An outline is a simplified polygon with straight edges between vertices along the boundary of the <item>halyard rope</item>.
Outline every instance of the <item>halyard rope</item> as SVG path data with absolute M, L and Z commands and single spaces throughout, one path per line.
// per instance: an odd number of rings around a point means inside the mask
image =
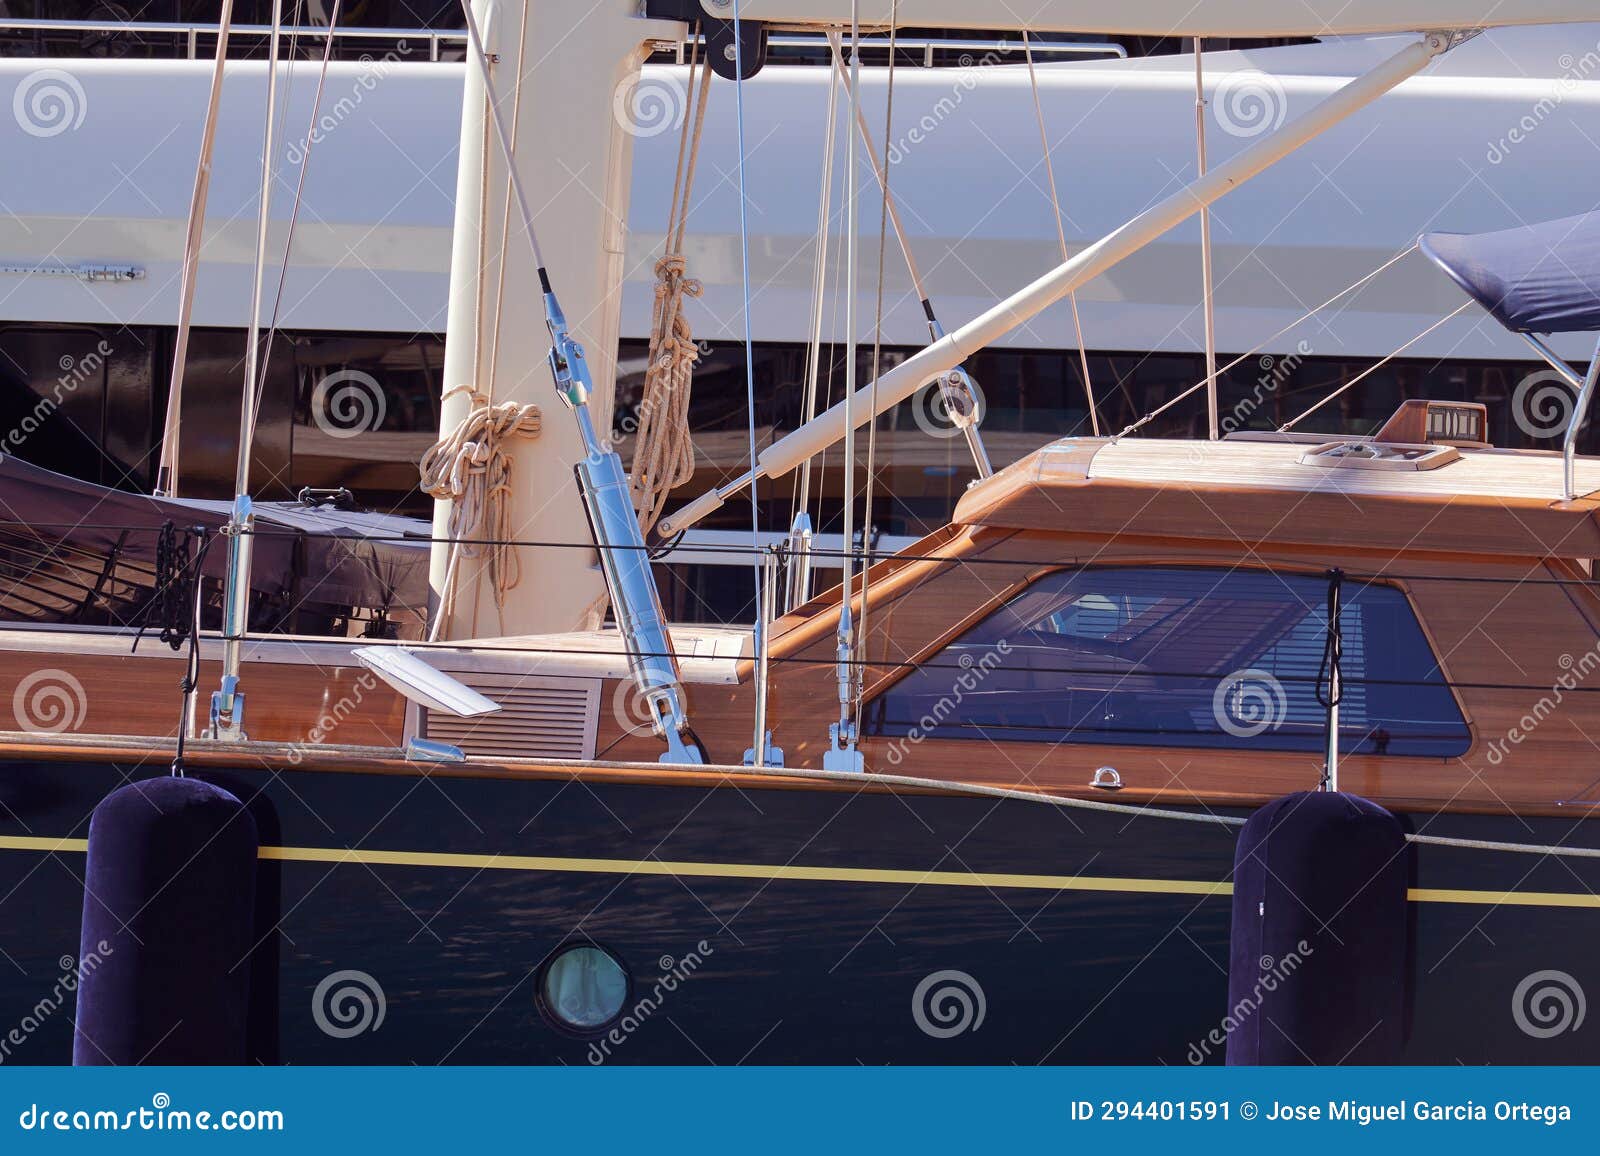
M 708 101 L 711 70 L 708 62 L 701 65 L 697 90 L 695 57 L 691 55 L 689 89 L 693 115 L 686 115 L 679 151 L 663 256 L 655 264 L 656 281 L 647 365 L 630 477 L 630 489 L 641 529 L 647 533 L 659 517 L 670 492 L 692 478 L 695 462 L 688 415 L 693 369 L 700 353 L 683 310 L 683 298 L 701 296 L 702 283 L 686 276 L 686 260 L 682 251 L 697 159 Z

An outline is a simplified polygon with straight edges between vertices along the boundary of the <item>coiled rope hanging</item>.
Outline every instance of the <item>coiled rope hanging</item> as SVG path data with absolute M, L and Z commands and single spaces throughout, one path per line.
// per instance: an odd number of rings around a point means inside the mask
M 421 487 L 430 497 L 451 502 L 447 536 L 452 542 L 441 601 L 430 630 L 430 640 L 436 640 L 453 611 L 460 559 L 487 555 L 490 580 L 497 608 L 503 608 L 505 595 L 521 581 L 520 559 L 512 542 L 515 536 L 509 514 L 511 458 L 505 447 L 508 439 L 537 437 L 542 426 L 539 406 L 514 402 L 492 403 L 487 395 L 463 385 L 447 392 L 444 399 L 463 393 L 471 398 L 471 409 L 464 419 L 424 453 L 420 463 Z
M 708 64 L 701 64 L 696 79 L 697 48 L 690 61 L 690 107 L 686 110 L 663 254 L 655 265 L 656 281 L 648 359 L 630 477 L 631 497 L 642 529 L 647 533 L 661 514 L 669 493 L 692 478 L 695 462 L 688 415 L 693 369 L 700 353 L 683 310 L 683 298 L 701 296 L 703 284 L 686 276 L 686 261 L 682 249 L 698 152 L 708 100 L 711 71 Z

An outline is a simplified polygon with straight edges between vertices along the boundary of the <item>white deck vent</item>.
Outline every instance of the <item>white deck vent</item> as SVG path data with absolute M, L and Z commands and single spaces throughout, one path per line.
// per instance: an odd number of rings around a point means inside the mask
M 501 711 L 473 718 L 461 718 L 423 709 L 420 720 L 421 734 L 428 739 L 456 745 L 469 756 L 522 760 L 555 759 L 592 760 L 595 752 L 601 681 L 596 679 L 525 676 L 510 674 L 453 672 L 457 678 L 501 705 Z

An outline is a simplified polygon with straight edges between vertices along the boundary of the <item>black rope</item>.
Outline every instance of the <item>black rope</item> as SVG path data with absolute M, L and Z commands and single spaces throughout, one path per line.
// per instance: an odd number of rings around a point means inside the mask
M 1315 694 L 1320 705 L 1330 708 L 1339 704 L 1343 696 L 1342 663 L 1342 638 L 1340 592 L 1344 571 L 1333 569 L 1327 572 L 1329 582 L 1327 595 L 1325 645 L 1315 684 Z
M 1315 686 L 1316 699 L 1326 710 L 1325 735 L 1328 753 L 1321 775 L 1320 790 L 1329 791 L 1335 788 L 1335 766 L 1338 755 L 1338 739 L 1337 708 L 1343 697 L 1342 664 L 1342 635 L 1340 591 L 1344 573 L 1336 568 L 1327 571 L 1328 585 L 1326 608 L 1325 646 Z
M 180 650 L 192 631 L 192 594 L 189 567 L 193 531 L 184 531 L 181 538 L 172 521 L 167 521 L 162 527 L 156 544 L 154 581 L 156 614 L 159 624 L 159 639 L 175 651 Z
M 180 532 L 169 519 L 160 529 L 155 552 L 155 588 L 132 646 L 134 653 L 154 617 L 157 623 L 159 639 L 175 651 L 188 647 L 184 673 L 179 682 L 181 700 L 180 715 L 171 774 L 177 778 L 185 775 L 185 750 L 192 696 L 198 686 L 200 666 L 201 604 L 204 562 L 212 540 L 209 528 L 196 526 Z

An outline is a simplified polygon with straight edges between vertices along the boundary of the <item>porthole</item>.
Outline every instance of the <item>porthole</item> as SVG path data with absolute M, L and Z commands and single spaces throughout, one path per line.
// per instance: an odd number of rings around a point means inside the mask
M 545 967 L 540 979 L 539 1004 L 542 1011 L 555 1025 L 568 1031 L 587 1034 L 603 1029 L 620 1016 L 628 1000 L 629 978 L 626 969 L 616 957 L 601 947 L 585 944 L 568 947 L 558 952 Z

